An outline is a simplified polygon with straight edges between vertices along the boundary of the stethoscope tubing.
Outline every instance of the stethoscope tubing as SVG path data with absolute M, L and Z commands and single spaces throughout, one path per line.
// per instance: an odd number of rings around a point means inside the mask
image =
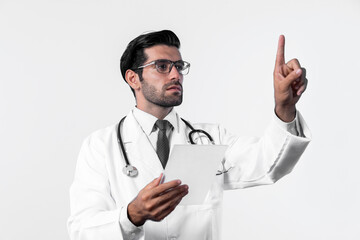
M 212 144 L 215 144 L 213 139 L 210 134 L 203 130 L 199 129 L 194 129 L 192 125 L 188 122 L 182 118 L 181 119 L 191 130 L 188 135 L 189 140 L 191 144 L 196 144 L 193 140 L 192 135 L 195 133 L 202 133 L 207 136 L 207 137 Z
M 125 149 L 122 139 L 121 134 L 121 126 L 126 117 L 125 115 L 120 121 L 117 128 L 117 137 L 118 145 L 119 145 L 126 164 L 124 168 L 123 169 L 124 174 L 125 174 L 132 177 L 137 176 L 138 172 L 138 171 L 135 166 L 130 165 L 130 163 L 127 155 Z M 194 129 L 192 125 L 188 122 L 182 118 L 181 119 L 191 130 L 188 135 L 190 143 L 195 144 L 193 140 L 192 135 L 195 133 L 201 133 L 207 136 L 207 137 L 212 144 L 215 144 L 213 139 L 210 134 L 203 130 L 199 129 Z
M 120 121 L 118 125 L 117 132 L 117 140 L 122 152 L 125 160 L 126 166 L 130 165 L 127 155 L 125 151 L 125 149 L 122 139 L 120 131 L 122 129 L 120 129 L 122 124 L 126 117 L 125 115 Z

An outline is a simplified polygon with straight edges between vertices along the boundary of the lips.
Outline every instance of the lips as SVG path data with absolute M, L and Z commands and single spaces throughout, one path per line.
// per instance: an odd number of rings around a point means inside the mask
M 167 90 L 182 91 L 182 87 L 179 85 L 174 85 L 169 87 L 166 89 Z

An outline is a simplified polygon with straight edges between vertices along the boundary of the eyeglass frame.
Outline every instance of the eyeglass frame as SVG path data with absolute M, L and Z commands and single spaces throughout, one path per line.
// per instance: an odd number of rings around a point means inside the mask
M 188 69 L 188 72 L 185 74 L 181 73 L 177 68 L 177 71 L 182 75 L 187 75 L 189 73 L 190 67 L 191 66 L 190 63 L 182 60 L 172 61 L 168 59 L 159 59 L 152 61 L 144 65 L 137 67 L 135 70 L 141 69 L 151 65 L 154 65 L 155 63 L 155 67 L 157 71 L 158 72 L 162 74 L 167 74 L 171 72 L 172 68 L 175 64 L 179 62 L 183 62 L 185 66 L 186 64 Z M 160 61 L 167 61 L 171 63 L 171 65 L 168 72 L 160 72 L 157 67 L 156 63 Z

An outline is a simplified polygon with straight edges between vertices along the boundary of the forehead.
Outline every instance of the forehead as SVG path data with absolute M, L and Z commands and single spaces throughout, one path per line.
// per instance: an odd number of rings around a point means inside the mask
M 174 61 L 181 60 L 181 55 L 179 51 L 176 47 L 172 46 L 162 45 L 156 45 L 145 49 L 144 51 L 148 58 L 148 62 L 159 59 L 166 59 Z

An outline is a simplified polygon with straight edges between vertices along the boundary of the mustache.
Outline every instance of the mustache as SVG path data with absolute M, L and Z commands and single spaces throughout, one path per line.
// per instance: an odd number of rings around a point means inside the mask
M 169 83 L 168 83 L 163 86 L 163 89 L 166 89 L 173 86 L 180 86 L 181 88 L 182 89 L 183 89 L 182 84 L 178 81 L 173 81 Z

